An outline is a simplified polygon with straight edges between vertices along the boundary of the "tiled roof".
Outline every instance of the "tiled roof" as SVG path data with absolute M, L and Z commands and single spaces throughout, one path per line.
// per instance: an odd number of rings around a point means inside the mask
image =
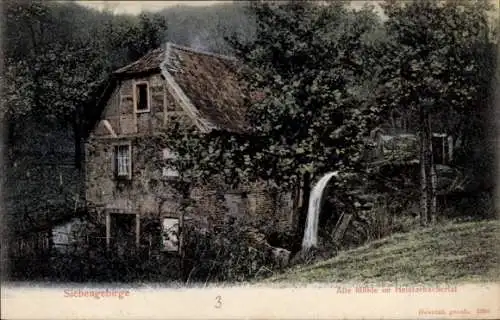
M 115 71 L 114 72 L 115 75 L 131 75 L 141 73 L 152 72 L 156 72 L 160 70 L 160 63 L 164 60 L 164 56 L 165 50 L 161 48 L 156 49 L 151 51 L 144 56 L 138 60 Z
M 236 60 L 230 57 L 222 56 L 209 53 L 201 52 L 188 48 L 171 45 L 169 51 L 169 55 L 167 59 L 167 69 L 184 93 L 190 100 L 202 117 L 220 129 L 225 129 L 231 131 L 242 131 L 246 127 L 245 120 L 244 99 L 243 88 L 238 77 L 239 66 Z

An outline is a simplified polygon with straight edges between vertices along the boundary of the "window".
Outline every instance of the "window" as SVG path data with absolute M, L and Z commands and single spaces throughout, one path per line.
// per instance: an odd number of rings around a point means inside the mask
M 432 138 L 432 148 L 434 163 L 443 165 L 447 164 L 452 161 L 453 151 L 453 138 L 445 134 L 433 133 Z
M 163 250 L 166 251 L 174 252 L 178 251 L 179 247 L 178 235 L 179 229 L 178 218 L 163 218 L 162 228 Z
M 162 168 L 162 176 L 165 177 L 170 178 L 174 178 L 179 176 L 179 172 L 169 166 L 166 166 Z M 167 161 L 172 160 L 176 158 L 176 154 L 166 147 L 162 152 L 163 154 L 163 159 Z
M 131 149 L 130 145 L 116 145 L 115 148 L 115 173 L 116 177 L 121 178 L 131 178 Z
M 150 108 L 149 103 L 149 91 L 148 84 L 146 83 L 137 83 L 135 86 L 136 108 L 136 112 L 149 112 Z
M 229 193 L 224 195 L 226 207 L 230 216 L 239 216 L 243 214 L 245 210 L 245 206 L 244 203 L 246 200 L 246 195 L 235 193 L 233 194 Z
M 74 219 L 65 223 L 54 226 L 52 230 L 52 239 L 54 248 L 58 251 L 62 252 L 67 251 L 72 244 L 74 244 L 77 239 L 75 237 L 75 233 L 81 225 L 81 221 L 78 219 Z

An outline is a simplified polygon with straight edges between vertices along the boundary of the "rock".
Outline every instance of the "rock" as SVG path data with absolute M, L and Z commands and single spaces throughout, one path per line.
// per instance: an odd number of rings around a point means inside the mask
M 269 250 L 273 261 L 279 268 L 283 268 L 289 265 L 290 261 L 291 253 L 292 252 L 284 248 L 276 247 L 269 244 L 267 240 L 265 235 L 256 229 L 250 228 L 244 231 L 250 244 L 259 248 L 267 248 L 264 250 Z
M 288 250 L 283 248 L 273 247 L 272 248 L 272 253 L 273 259 L 278 266 L 279 268 L 283 268 L 289 265 L 291 252 Z

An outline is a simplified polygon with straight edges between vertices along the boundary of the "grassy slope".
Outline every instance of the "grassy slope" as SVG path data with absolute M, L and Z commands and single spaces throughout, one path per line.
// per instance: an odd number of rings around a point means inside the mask
M 284 273 L 266 280 L 266 282 L 349 282 L 376 283 L 396 282 L 400 283 L 463 282 L 491 281 L 500 279 L 499 263 L 500 221 L 481 221 L 440 225 L 403 234 L 396 234 L 387 238 L 372 242 L 360 248 L 343 252 L 334 258 L 311 265 L 291 269 Z

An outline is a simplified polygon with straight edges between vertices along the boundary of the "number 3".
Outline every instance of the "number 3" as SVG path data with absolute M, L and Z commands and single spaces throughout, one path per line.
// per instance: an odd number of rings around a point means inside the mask
M 222 300 L 221 296 L 217 296 L 216 299 L 215 309 L 216 308 L 221 308 L 222 304 Z

